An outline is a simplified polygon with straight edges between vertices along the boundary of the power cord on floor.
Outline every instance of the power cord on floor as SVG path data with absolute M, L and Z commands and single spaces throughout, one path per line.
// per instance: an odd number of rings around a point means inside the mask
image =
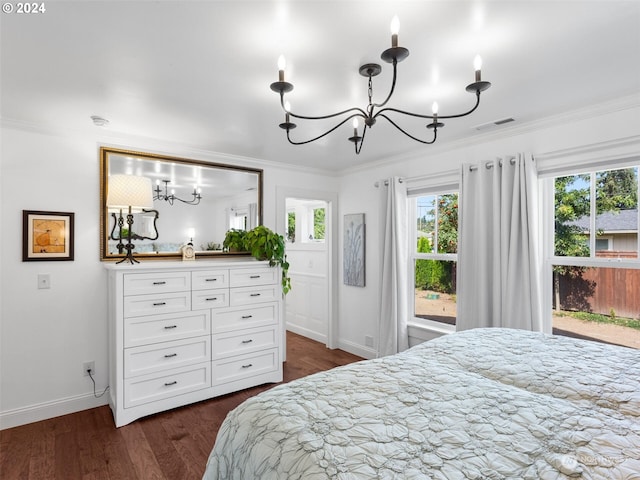
M 92 370 L 88 368 L 87 372 L 93 384 L 93 393 L 95 398 L 99 398 L 103 396 L 107 391 L 109 388 L 109 386 L 106 387 L 103 392 L 99 395 L 96 394 L 96 383 L 93 377 Z

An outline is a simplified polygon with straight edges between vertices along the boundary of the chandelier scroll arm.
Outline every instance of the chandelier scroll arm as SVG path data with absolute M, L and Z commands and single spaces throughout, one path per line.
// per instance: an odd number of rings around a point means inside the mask
M 463 117 L 468 115 L 472 113 L 479 107 L 480 103 L 480 91 L 476 91 L 476 102 L 474 106 L 468 111 L 460 114 L 452 115 L 438 115 L 438 119 L 450 119 Z
M 423 140 L 414 136 L 403 129 L 385 114 L 381 114 L 382 111 L 376 114 L 384 118 L 398 130 L 405 135 L 410 138 L 420 143 L 425 144 L 432 144 L 436 142 L 437 136 L 437 128 L 433 128 L 434 133 L 432 141 Z
M 376 118 L 379 116 L 383 116 L 389 120 L 388 116 L 382 115 L 386 112 L 393 112 L 401 114 L 418 118 L 422 118 L 432 120 L 437 117 L 434 115 L 420 114 L 399 109 L 386 107 L 380 110 L 373 116 Z M 450 115 L 437 115 L 438 120 L 445 119 L 460 118 L 468 115 L 472 113 L 479 107 L 480 101 L 480 92 L 476 92 L 476 102 L 474 106 L 469 110 L 465 112 L 460 114 Z
M 319 116 L 311 116 L 296 114 L 290 111 L 285 108 L 284 99 L 284 95 L 282 92 L 280 96 L 281 101 L 281 105 L 282 109 L 292 117 L 300 119 L 311 120 L 323 120 L 332 118 L 353 112 L 357 112 L 365 118 L 368 114 L 362 109 L 358 107 L 354 107 L 338 112 L 331 114 Z M 347 119 L 347 120 L 352 118 L 357 115 L 353 115 Z
M 296 145 L 302 145 L 310 143 L 324 137 L 334 131 L 341 126 L 353 118 L 362 116 L 366 117 L 366 114 L 359 109 L 350 109 L 344 112 L 348 112 L 354 110 L 360 111 L 361 113 L 352 114 L 325 132 L 311 139 L 304 141 L 297 142 L 291 140 L 290 135 L 290 129 L 286 128 L 287 132 L 287 139 L 291 144 Z M 331 118 L 333 115 L 329 117 L 322 117 L 317 119 Z M 305 117 L 295 117 L 298 118 L 307 118 Z M 316 119 L 315 117 L 311 119 Z M 293 114 L 290 115 L 294 116 Z

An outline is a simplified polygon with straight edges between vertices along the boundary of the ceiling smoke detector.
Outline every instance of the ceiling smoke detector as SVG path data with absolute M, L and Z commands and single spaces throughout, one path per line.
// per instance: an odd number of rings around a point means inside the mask
M 108 120 L 104 118 L 99 116 L 94 115 L 90 117 L 92 120 L 95 126 L 101 127 L 105 127 L 109 124 Z

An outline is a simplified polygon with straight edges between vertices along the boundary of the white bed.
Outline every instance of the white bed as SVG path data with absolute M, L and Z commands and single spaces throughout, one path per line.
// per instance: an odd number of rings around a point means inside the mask
M 414 347 L 398 355 L 351 364 L 284 384 L 253 397 L 228 414 L 220 429 L 205 472 L 204 479 L 263 479 L 548 479 L 571 478 L 598 479 L 640 479 L 640 351 L 581 340 L 508 329 L 477 329 L 445 336 Z

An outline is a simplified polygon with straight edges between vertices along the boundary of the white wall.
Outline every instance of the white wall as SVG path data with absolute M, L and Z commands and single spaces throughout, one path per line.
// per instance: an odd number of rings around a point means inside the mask
M 158 152 L 176 156 L 264 168 L 264 224 L 275 229 L 276 188 L 280 186 L 311 187 L 337 192 L 338 180 L 330 176 L 258 164 L 249 160 L 210 154 L 138 139 L 119 139 L 116 146 L 111 139 L 92 132 L 40 132 L 4 125 L 1 131 L 0 182 L 0 245 L 0 283 L 2 295 L 0 309 L 0 429 L 107 403 L 107 396 L 95 400 L 91 381 L 82 373 L 82 362 L 95 360 L 97 386 L 101 393 L 107 382 L 107 356 L 106 273 L 99 259 L 99 166 L 98 151 L 100 143 L 136 150 Z M 75 212 L 75 260 L 71 262 L 22 262 L 22 209 Z M 51 290 L 37 290 L 37 276 L 40 272 L 51 275 Z
M 558 165 L 597 159 L 622 158 L 640 154 L 640 95 L 628 98 L 528 125 L 506 128 L 496 133 L 473 138 L 453 146 L 424 146 L 424 155 L 418 158 L 393 159 L 386 163 L 346 172 L 341 179 L 339 214 L 365 213 L 366 229 L 366 287 L 360 288 L 344 285 L 341 277 L 339 284 L 339 315 L 340 347 L 369 358 L 375 357 L 379 340 L 378 329 L 379 315 L 381 245 L 379 241 L 381 225 L 379 213 L 382 206 L 379 189 L 373 185 L 377 181 L 394 175 L 409 179 L 408 186 L 420 184 L 410 179 L 458 171 L 462 163 L 485 161 L 506 154 L 520 152 L 532 152 L 539 166 L 548 170 Z M 426 332 L 410 344 L 432 337 L 443 332 Z M 374 348 L 365 347 L 365 336 L 374 336 Z M 342 265 L 342 251 L 339 247 L 339 265 Z M 341 223 L 340 240 L 343 235 Z
M 640 102 L 637 96 L 569 116 L 554 118 L 526 128 L 514 127 L 452 146 L 425 146 L 421 158 L 391 159 L 386 163 L 346 172 L 338 178 L 324 174 L 204 152 L 142 139 L 105 137 L 93 130 L 80 133 L 57 132 L 41 133 L 5 125 L 1 130 L 0 183 L 0 303 L 0 429 L 105 403 L 107 398 L 94 399 L 91 382 L 82 375 L 82 362 L 95 360 L 98 387 L 101 391 L 106 385 L 107 346 L 106 274 L 99 259 L 99 144 L 260 168 L 264 168 L 264 224 L 275 230 L 277 190 L 287 189 L 338 192 L 339 242 L 334 254 L 338 256 L 338 343 L 341 348 L 368 357 L 374 357 L 378 345 L 380 250 L 379 232 L 380 190 L 373 186 L 376 181 L 394 175 L 411 178 L 459 169 L 461 162 L 476 162 L 507 153 L 530 150 L 546 169 L 586 158 L 603 158 L 640 154 Z M 21 262 L 22 209 L 75 212 L 75 262 Z M 366 286 L 362 288 L 342 285 L 342 216 L 351 213 L 366 213 Z M 37 290 L 37 273 L 50 273 L 51 290 Z M 365 346 L 365 336 L 374 337 L 374 348 Z

